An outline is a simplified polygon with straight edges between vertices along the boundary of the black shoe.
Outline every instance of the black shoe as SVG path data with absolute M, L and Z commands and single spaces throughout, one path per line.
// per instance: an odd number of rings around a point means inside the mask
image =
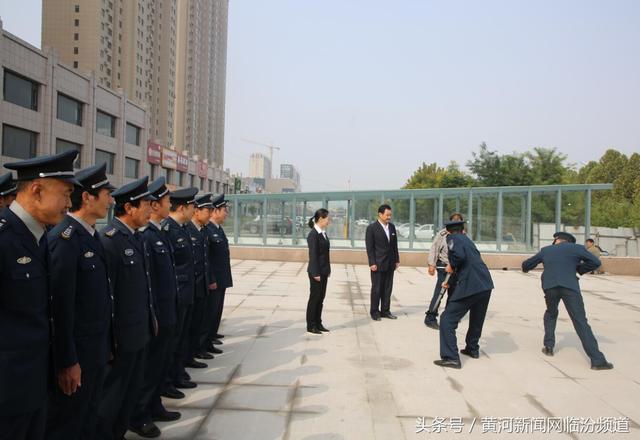
M 322 334 L 322 332 L 315 327 L 312 327 L 307 329 L 307 332 L 315 334 Z
M 451 359 L 440 359 L 442 360 L 437 360 L 433 361 L 434 364 L 443 367 L 458 369 L 461 369 L 461 365 L 460 361 L 458 361 Z
M 208 368 L 208 364 L 201 362 L 194 360 L 196 359 L 191 359 L 191 360 L 185 363 L 185 367 L 189 368 L 200 369 Z
M 181 413 L 176 411 L 168 411 L 165 409 L 161 412 L 156 414 L 152 414 L 152 420 L 155 422 L 169 422 L 179 420 L 181 417 Z
M 223 342 L 218 339 L 212 339 L 211 342 L 212 345 L 223 345 Z
M 372 314 L 371 317 L 372 320 L 377 321 L 381 321 L 381 318 L 379 314 Z
M 184 369 L 182 373 L 180 373 L 182 380 L 189 381 L 191 381 L 191 377 L 188 372 L 187 373 Z
M 207 347 L 207 351 L 211 353 L 218 354 L 222 354 L 223 352 L 224 351 L 212 345 L 209 345 L 211 346 Z
M 185 398 L 185 394 L 176 388 L 175 386 L 171 385 L 166 388 L 161 394 L 164 397 L 172 399 L 181 399 Z
M 189 389 L 196 388 L 197 384 L 189 380 L 184 380 L 179 382 L 174 384 L 174 385 L 176 389 Z
M 541 351 L 546 355 L 549 356 L 553 356 L 554 354 L 553 348 L 552 347 L 544 346 Z
M 470 357 L 474 359 L 478 359 L 479 357 L 479 353 L 473 352 L 465 348 L 460 350 L 460 353 Z
M 202 351 L 197 353 L 193 356 L 197 359 L 208 360 L 215 358 L 214 357 L 214 356 L 206 351 Z
M 221 334 L 217 334 L 213 337 L 216 339 L 222 339 L 226 336 Z
M 389 312 L 387 313 L 381 314 L 381 317 L 389 319 L 397 319 L 397 316 L 393 315 L 393 314 Z
M 317 326 L 317 329 L 321 331 L 322 332 L 329 332 L 330 330 L 326 328 L 321 324 Z
M 592 365 L 591 368 L 593 370 L 609 370 L 614 368 L 614 366 L 612 363 L 604 361 L 606 362 L 603 364 L 596 365 Z
M 425 321 L 425 325 L 430 328 L 435 330 L 439 330 L 439 325 L 437 321 Z
M 161 432 L 159 428 L 152 422 L 138 427 L 131 426 L 129 429 L 140 436 L 146 438 L 155 438 L 160 436 Z

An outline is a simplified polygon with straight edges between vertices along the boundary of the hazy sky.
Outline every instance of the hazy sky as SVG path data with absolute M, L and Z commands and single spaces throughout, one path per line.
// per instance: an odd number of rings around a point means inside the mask
M 576 164 L 598 158 L 610 146 L 628 153 L 640 150 L 640 2 L 635 0 L 592 1 L 542 0 L 429 1 L 423 0 L 230 0 L 225 166 L 247 175 L 249 154 L 267 149 L 241 141 L 243 137 L 273 143 L 283 148 L 275 154 L 275 164 L 292 163 L 301 169 L 303 190 L 345 190 L 350 177 L 352 189 L 399 188 L 422 161 L 446 164 L 452 159 L 464 164 L 482 141 L 501 152 L 522 151 L 538 146 L 559 148 Z M 1 0 L 0 12 L 6 29 L 39 46 L 40 34 L 40 0 Z

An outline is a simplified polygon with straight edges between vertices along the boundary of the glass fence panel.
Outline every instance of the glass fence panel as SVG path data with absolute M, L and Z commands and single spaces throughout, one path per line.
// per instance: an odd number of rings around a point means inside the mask
M 527 214 L 527 193 L 505 193 L 503 197 L 502 222 L 502 234 L 501 251 L 506 252 L 523 252 L 527 250 L 526 234 Z
M 436 198 L 416 198 L 415 203 L 416 214 L 414 228 L 413 241 L 414 239 L 413 248 L 416 249 L 430 249 L 437 228 L 438 218 L 438 210 L 439 200 Z M 405 234 L 409 234 L 408 230 Z
M 239 225 L 238 226 L 238 231 L 239 235 L 238 240 L 238 244 L 263 245 L 262 230 L 262 225 L 260 221 L 262 215 L 263 203 L 259 201 L 239 201 L 237 204 Z
M 543 247 L 552 244 L 553 240 L 553 235 L 556 231 L 556 226 L 555 221 L 556 191 L 551 192 L 537 192 L 532 194 L 531 224 L 532 230 L 531 234 L 532 238 L 532 246 L 533 250 L 538 250 Z

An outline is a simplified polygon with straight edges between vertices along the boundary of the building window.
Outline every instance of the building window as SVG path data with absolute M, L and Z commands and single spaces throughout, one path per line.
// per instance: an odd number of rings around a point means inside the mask
M 208 190 L 209 192 L 213 192 L 213 180 L 209 179 L 208 182 Z
M 115 154 L 105 151 L 96 149 L 95 156 L 95 163 L 98 164 L 106 163 L 106 174 L 114 174 L 114 166 Z
M 73 63 L 73 67 L 76 68 L 78 68 L 78 61 L 74 61 Z
M 5 124 L 2 127 L 2 154 L 5 156 L 21 159 L 28 159 L 36 156 L 36 149 L 38 133 Z
M 190 187 L 194 187 L 195 185 L 195 177 L 194 175 L 190 175 L 190 180 L 189 178 L 190 183 L 189 185 Z
M 125 159 L 125 177 L 128 178 L 138 178 L 139 172 L 139 160 L 134 159 L 127 157 Z
M 141 129 L 138 127 L 134 125 L 127 122 L 126 125 L 126 142 L 133 145 L 140 145 L 140 139 Z
M 206 190 L 205 189 L 205 183 L 206 179 L 204 178 L 200 178 L 199 181 L 199 189 L 202 191 Z
M 74 47 L 74 54 L 78 54 L 79 53 L 79 49 L 78 47 Z
M 158 165 L 154 164 L 151 164 L 150 167 L 150 180 L 155 180 L 157 177 L 157 171 Z
M 39 84 L 26 78 L 9 71 L 5 70 L 4 74 L 3 95 L 5 100 L 14 104 L 36 111 L 38 110 L 38 96 Z
M 77 27 L 79 26 L 79 19 L 75 19 L 74 22 L 74 26 Z
M 74 33 L 74 40 L 78 41 L 79 39 L 79 35 L 78 33 Z
M 178 172 L 178 185 L 182 187 L 185 185 L 185 173 L 183 172 Z
M 115 137 L 115 128 L 116 118 L 113 116 L 103 112 L 97 110 L 96 123 L 96 132 L 103 135 L 111 137 Z
M 82 126 L 83 118 L 82 119 L 83 103 L 60 93 L 58 93 L 57 100 L 57 118 L 64 121 L 80 126 Z
M 80 12 L 80 7 L 79 5 L 75 5 L 75 12 L 78 13 Z
M 167 169 L 166 172 L 166 182 L 169 184 L 174 184 L 174 171 L 170 169 Z
M 57 138 L 56 141 L 56 152 L 57 154 L 71 150 L 75 150 L 78 151 L 78 155 L 74 163 L 74 168 L 79 169 L 81 166 L 81 145 L 76 143 L 71 142 Z

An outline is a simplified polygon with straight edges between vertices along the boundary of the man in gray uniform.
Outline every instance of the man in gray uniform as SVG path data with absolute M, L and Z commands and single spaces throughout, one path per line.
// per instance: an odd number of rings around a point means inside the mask
M 547 308 L 544 315 L 544 325 L 545 331 L 543 353 L 552 357 L 555 344 L 555 332 L 559 302 L 562 300 L 585 351 L 591 360 L 591 369 L 596 370 L 607 370 L 613 368 L 613 364 L 609 363 L 598 347 L 598 343 L 587 321 L 584 305 L 576 272 L 581 275 L 597 269 L 601 264 L 599 259 L 587 251 L 584 246 L 576 244 L 575 236 L 565 232 L 555 232 L 553 245 L 542 248 L 536 255 L 522 262 L 522 272 L 528 272 L 541 263 L 545 264 L 542 276 L 542 287 L 544 291 Z
M 448 232 L 446 228 L 442 228 L 435 236 L 428 255 L 428 272 L 431 277 L 437 272 L 437 278 L 434 290 L 424 322 L 427 327 L 438 330 L 439 326 L 437 321 L 438 311 L 436 307 L 440 293 L 442 284 L 446 276 L 446 267 L 449 262 L 448 253 L 448 249 L 446 239 Z M 455 274 L 451 274 L 449 281 L 448 298 L 450 298 L 455 287 Z M 463 221 L 462 215 L 458 213 L 454 213 L 449 218 L 450 221 Z

